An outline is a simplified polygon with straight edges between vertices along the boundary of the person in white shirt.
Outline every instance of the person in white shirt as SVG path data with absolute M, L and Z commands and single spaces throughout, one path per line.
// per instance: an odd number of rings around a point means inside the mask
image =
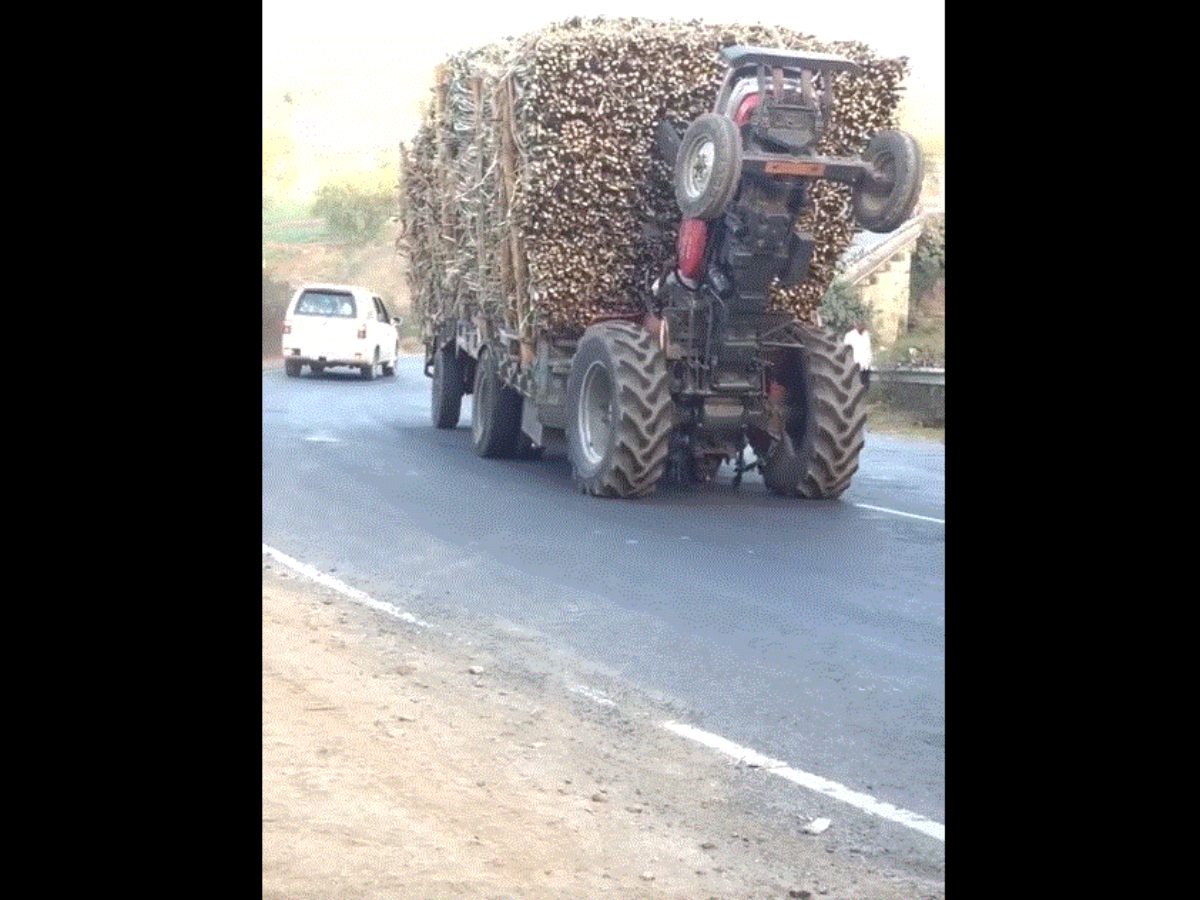
M 860 366 L 860 377 L 864 386 L 869 388 L 872 357 L 870 335 L 865 322 L 859 320 L 855 325 L 844 337 L 844 343 L 851 347 L 854 360 Z

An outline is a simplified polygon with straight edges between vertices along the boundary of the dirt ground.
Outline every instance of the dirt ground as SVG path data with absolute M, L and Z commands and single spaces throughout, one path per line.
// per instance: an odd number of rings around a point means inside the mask
M 942 885 L 875 871 L 863 861 L 834 855 L 822 837 L 767 823 L 738 809 L 728 760 L 538 677 L 494 668 L 478 648 L 459 646 L 435 629 L 406 624 L 286 572 L 263 557 L 263 698 L 262 871 L 264 897 L 578 897 L 605 895 L 628 897 L 942 897 Z
M 867 431 L 916 439 L 925 441 L 945 443 L 945 425 L 928 427 L 922 424 L 920 414 L 897 408 L 878 400 L 867 405 Z

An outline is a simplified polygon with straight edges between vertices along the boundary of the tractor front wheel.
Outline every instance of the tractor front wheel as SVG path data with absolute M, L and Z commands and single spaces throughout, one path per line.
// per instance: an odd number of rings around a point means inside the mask
M 910 134 L 898 130 L 883 130 L 872 138 L 863 154 L 863 159 L 871 165 L 872 173 L 854 188 L 852 200 L 855 219 L 861 227 L 876 233 L 891 233 L 911 217 L 918 201 L 923 181 L 923 158 L 919 146 Z
M 677 203 L 684 217 L 689 219 L 712 220 L 720 218 L 737 191 L 741 177 L 743 149 L 740 130 L 728 117 L 708 112 L 694 120 L 685 134 L 675 160 L 674 184 Z

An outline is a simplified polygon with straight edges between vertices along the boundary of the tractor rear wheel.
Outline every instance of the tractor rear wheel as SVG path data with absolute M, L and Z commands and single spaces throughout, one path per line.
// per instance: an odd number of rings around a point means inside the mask
M 589 327 L 578 344 L 567 388 L 568 408 L 571 412 L 567 430 L 569 457 L 582 490 L 592 495 L 624 498 L 645 496 L 653 492 L 665 468 L 673 422 L 673 408 L 666 359 L 656 338 L 642 326 L 613 320 Z
M 831 331 L 806 327 L 796 323 L 790 327 L 790 337 L 802 346 L 791 364 L 783 367 L 788 395 L 785 436 L 774 443 L 767 454 L 764 467 L 764 481 L 770 490 L 784 495 L 812 499 L 836 498 L 845 491 L 858 467 L 858 458 L 864 443 L 866 413 L 864 399 L 866 392 L 850 347 L 840 342 Z

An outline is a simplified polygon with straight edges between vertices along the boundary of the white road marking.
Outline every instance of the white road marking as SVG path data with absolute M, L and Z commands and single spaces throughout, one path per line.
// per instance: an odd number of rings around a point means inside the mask
M 376 600 L 364 592 L 353 587 L 338 579 L 263 543 L 262 551 L 290 569 L 367 607 L 383 612 L 407 623 L 427 628 L 429 624 L 392 604 Z
M 601 705 L 616 707 L 616 703 L 605 696 L 601 692 L 583 685 L 568 686 L 568 690 L 586 697 Z
M 800 785 L 846 803 L 868 813 L 900 824 L 944 842 L 945 838 L 945 825 L 898 807 L 819 776 L 790 767 L 784 762 L 772 759 L 717 735 L 682 723 L 669 721 L 660 724 L 667 730 L 721 752 L 743 763 L 760 768 Z
M 919 515 L 867 504 L 855 503 L 853 505 L 857 507 L 892 514 L 915 519 L 943 524 L 945 524 L 945 520 L 943 519 Z
M 328 443 L 340 443 L 341 439 L 327 434 L 319 433 L 306 436 L 304 440 L 309 442 Z

